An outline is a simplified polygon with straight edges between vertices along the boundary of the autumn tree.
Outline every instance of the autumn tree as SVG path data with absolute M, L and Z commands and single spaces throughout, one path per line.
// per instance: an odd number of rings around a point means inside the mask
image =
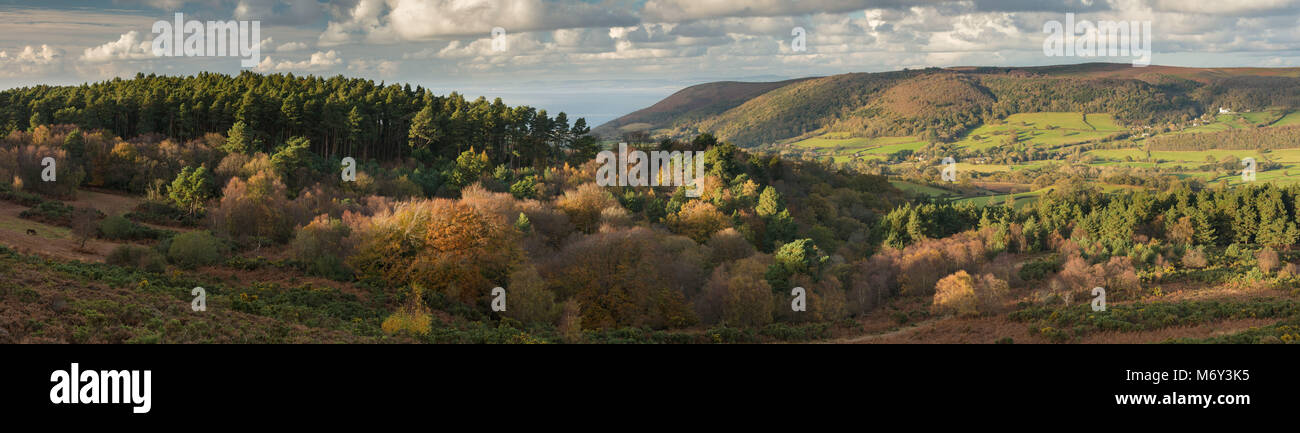
M 537 323 L 544 323 L 553 324 L 559 319 L 563 306 L 556 301 L 555 294 L 547 288 L 545 280 L 539 275 L 535 266 L 530 264 L 521 266 L 510 274 L 508 287 L 506 288 L 507 298 L 507 309 L 503 314 L 526 324 Z
M 585 183 L 572 190 L 565 191 L 563 195 L 556 200 L 556 206 L 567 214 L 571 222 L 582 232 L 591 233 L 598 229 L 601 215 L 606 208 L 620 206 L 618 202 L 605 188 L 592 183 Z
M 509 270 L 520 254 L 513 237 L 514 230 L 494 217 L 481 213 L 470 206 L 443 199 L 404 203 L 388 214 L 376 216 L 360 237 L 359 251 L 348 260 L 361 276 L 384 286 L 420 284 L 432 291 L 469 305 L 487 306 L 489 290 L 506 282 Z
M 311 274 L 340 279 L 350 278 L 351 274 L 343 259 L 351 254 L 349 238 L 352 230 L 339 219 L 331 218 L 326 213 L 318 216 L 307 225 L 298 230 L 289 248 L 295 259 L 306 265 L 306 270 Z
M 282 243 L 288 241 L 293 234 L 293 228 L 298 222 L 302 212 L 297 205 L 288 200 L 286 187 L 273 171 L 263 170 L 258 172 L 246 182 L 240 178 L 232 178 L 223 191 L 222 197 L 217 206 L 210 211 L 212 218 L 211 223 L 213 230 L 231 238 L 242 241 L 255 241 L 259 246 L 265 241 Z
M 988 274 L 977 278 L 970 275 L 963 269 L 937 281 L 933 299 L 932 310 L 937 313 L 950 313 L 962 316 L 972 316 L 988 312 L 997 307 L 1003 296 L 1007 294 L 1008 287 L 1007 283 Z
M 688 306 L 686 295 L 699 289 L 706 275 L 703 269 L 705 258 L 694 241 L 678 236 L 667 236 L 642 227 L 584 235 L 565 245 L 559 252 L 548 257 L 538 266 L 560 298 L 576 300 L 581 307 L 581 325 L 587 329 L 607 329 L 625 327 L 677 328 L 692 325 L 698 320 L 694 310 Z
M 705 323 L 724 323 L 731 326 L 750 327 L 760 327 L 773 322 L 774 295 L 772 288 L 762 276 L 767 266 L 762 259 L 756 257 L 728 263 L 715 268 L 704 289 L 703 295 L 697 303 L 697 310 Z
M 731 219 L 720 211 L 711 203 L 701 200 L 690 200 L 683 205 L 680 211 L 668 217 L 667 222 L 670 228 L 675 232 L 686 236 L 700 243 L 706 242 L 714 233 L 731 226 Z
M 88 240 L 98 234 L 99 222 L 99 213 L 93 209 L 83 208 L 76 208 L 72 211 L 71 220 L 71 228 L 73 233 L 79 241 L 78 248 L 84 250 Z

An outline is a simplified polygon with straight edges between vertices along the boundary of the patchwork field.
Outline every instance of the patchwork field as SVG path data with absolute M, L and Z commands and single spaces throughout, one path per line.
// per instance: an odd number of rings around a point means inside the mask
M 828 133 L 820 136 L 792 143 L 788 146 L 799 149 L 812 149 L 820 155 L 830 156 L 834 158 L 836 162 L 845 162 L 856 160 L 885 159 L 888 155 L 905 150 L 915 151 L 927 143 L 915 137 L 885 137 L 879 138 L 849 137 L 844 134 L 836 133 Z
M 1126 130 L 1115 124 L 1112 116 L 1108 114 L 1096 114 L 1049 112 L 1047 113 L 1022 113 L 1009 116 L 1003 121 L 996 124 L 980 126 L 969 133 L 961 140 L 955 142 L 958 147 L 979 150 L 1017 143 L 1024 143 L 1037 146 L 1055 147 L 1103 139 Z
M 1030 203 L 1046 189 L 1027 184 L 1036 174 L 1079 163 L 1102 169 L 1139 169 L 1183 179 L 1198 179 L 1210 184 L 1241 185 L 1241 167 L 1231 163 L 1247 157 L 1255 158 L 1260 164 L 1255 181 L 1288 184 L 1300 182 L 1300 147 L 1268 150 L 1236 149 L 1217 149 L 1192 151 L 1148 150 L 1147 143 L 1149 132 L 1131 131 L 1117 123 L 1112 114 L 1069 112 L 1015 113 L 1001 120 L 976 127 L 951 144 L 952 151 L 967 158 L 959 163 L 959 170 L 977 178 L 976 186 L 989 182 L 1008 182 L 1007 178 L 1023 171 L 1029 172 L 1013 194 L 980 187 L 962 194 L 926 185 L 931 179 L 902 181 L 896 174 L 933 169 L 914 159 L 888 158 L 892 154 L 905 150 L 918 151 L 930 143 L 917 137 L 852 137 L 842 133 L 829 133 L 783 145 L 779 149 L 809 152 L 820 159 L 830 157 L 837 163 L 882 164 L 887 172 L 895 174 L 893 184 L 902 190 L 926 197 L 947 197 L 980 204 L 1004 202 L 1013 196 L 1017 207 Z M 1242 128 L 1273 128 L 1300 124 L 1300 112 L 1281 110 L 1206 115 L 1212 120 L 1196 119 L 1166 134 L 1208 133 Z M 1105 191 L 1128 187 L 1095 182 Z M 996 155 L 1015 155 L 1012 163 Z M 934 155 L 922 155 L 929 161 L 934 161 Z

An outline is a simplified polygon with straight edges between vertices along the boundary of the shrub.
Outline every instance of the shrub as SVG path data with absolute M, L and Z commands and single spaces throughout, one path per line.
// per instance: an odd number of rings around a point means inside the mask
M 196 226 L 200 220 L 196 215 L 189 214 L 168 202 L 160 200 L 148 199 L 139 204 L 133 211 L 124 216 L 129 219 L 154 224 L 176 226 Z
M 176 233 L 169 230 L 160 230 L 138 224 L 130 220 L 123 215 L 115 215 L 107 218 L 99 224 L 99 231 L 106 239 L 117 240 L 143 240 L 148 239 L 155 240 L 174 235 Z
M 556 302 L 554 293 L 547 289 L 544 282 L 533 265 L 525 265 L 511 274 L 505 316 L 527 324 L 536 323 L 555 323 L 561 315 L 562 305 Z
M 1196 248 L 1188 248 L 1183 255 L 1182 262 L 1185 267 L 1192 268 L 1202 268 L 1208 265 L 1208 261 L 1204 253 L 1204 247 L 1198 247 Z
M 704 296 L 697 303 L 698 314 L 707 324 L 719 323 L 742 327 L 759 327 L 772 323 L 774 302 L 773 290 L 763 276 L 766 265 L 760 258 L 748 258 L 716 267 L 705 288 Z
M 1018 272 L 1018 276 L 1023 280 L 1028 281 L 1033 281 L 1040 280 L 1052 273 L 1058 272 L 1061 268 L 1061 262 L 1055 257 L 1048 257 L 1042 259 L 1026 262 Z
M 131 239 L 135 237 L 136 229 L 137 225 L 121 215 L 114 215 L 105 219 L 100 225 L 100 230 L 106 239 L 116 240 Z
M 59 201 L 44 201 L 31 208 L 23 211 L 18 215 L 22 218 L 28 219 L 47 224 L 68 227 L 72 227 L 74 218 L 78 213 L 83 211 L 93 214 L 94 219 L 102 218 L 104 215 L 97 210 L 86 208 L 75 208 Z
M 411 288 L 411 294 L 406 303 L 382 322 L 381 329 L 386 333 L 392 335 L 400 333 L 407 333 L 419 336 L 428 336 L 431 331 L 432 317 L 429 308 L 424 301 L 423 296 L 424 291 L 422 286 L 416 285 Z
M 178 235 L 172 239 L 168 252 L 168 259 L 174 264 L 183 268 L 191 269 L 196 267 L 216 264 L 221 262 L 225 251 L 225 247 L 220 240 L 216 238 L 206 231 L 196 231 Z
M 381 329 L 386 333 L 391 335 L 401 333 L 406 333 L 423 336 L 428 335 L 431 329 L 432 318 L 430 314 L 411 310 L 404 308 L 396 311 L 384 320 L 381 325 Z
M 339 280 L 350 279 L 351 271 L 343 262 L 343 258 L 349 255 L 350 250 L 348 240 L 351 230 L 341 220 L 331 218 L 327 215 L 320 215 L 309 224 L 298 231 L 290 247 L 295 259 L 306 265 L 306 271 L 311 274 Z
M 536 198 L 537 194 L 536 187 L 536 183 L 534 177 L 530 176 L 522 179 L 516 182 L 510 186 L 510 193 L 515 197 L 519 199 L 531 199 Z
M 151 248 L 135 245 L 119 245 L 112 250 L 106 259 L 106 263 L 117 266 L 137 268 L 149 272 L 162 273 L 165 269 L 165 259 L 158 252 Z
M 1270 273 L 1280 264 L 1277 252 L 1270 247 L 1264 247 L 1256 256 L 1259 269 L 1266 274 Z

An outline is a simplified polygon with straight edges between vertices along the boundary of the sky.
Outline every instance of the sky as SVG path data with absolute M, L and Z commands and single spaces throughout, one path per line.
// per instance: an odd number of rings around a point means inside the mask
M 763 81 L 854 72 L 875 72 L 912 68 L 960 66 L 1027 66 L 1106 61 L 1130 63 L 1127 56 L 1049 56 L 1044 49 L 1046 22 L 1066 22 L 1068 12 L 1077 21 L 1150 22 L 1152 65 L 1284 67 L 1300 65 L 1300 0 L 964 0 L 960 1 L 846 0 L 263 0 L 0 0 L 0 89 L 43 84 L 77 84 L 147 73 L 183 75 L 206 71 L 236 74 L 241 71 L 348 76 L 423 86 L 441 94 L 457 91 L 470 97 L 485 96 L 585 118 L 594 126 L 651 104 L 686 86 L 714 80 Z M 179 11 L 185 20 L 258 22 L 260 54 L 249 68 L 232 56 L 159 56 L 154 53 L 157 21 L 172 22 Z

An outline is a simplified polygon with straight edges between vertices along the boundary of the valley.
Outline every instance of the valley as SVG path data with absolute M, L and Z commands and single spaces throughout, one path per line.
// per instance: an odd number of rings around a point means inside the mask
M 84 86 L 26 88 L 1 92 L 0 187 L 0 340 L 11 342 L 776 343 L 1288 343 L 1300 340 L 1300 182 L 1300 78 L 1286 70 L 1196 70 L 1155 67 L 1140 77 L 1104 64 L 1072 67 L 937 69 L 835 75 L 763 84 L 711 83 L 594 129 L 564 114 L 371 81 L 253 74 L 138 78 Z M 688 186 L 599 185 L 597 153 L 622 141 L 641 151 L 701 152 L 702 178 Z M 195 286 L 207 290 L 207 312 L 185 311 Z M 57 159 L 56 181 L 44 181 L 41 160 Z M 1255 180 L 1242 181 L 1243 158 L 1255 158 Z M 364 100 L 339 97 L 366 88 Z

